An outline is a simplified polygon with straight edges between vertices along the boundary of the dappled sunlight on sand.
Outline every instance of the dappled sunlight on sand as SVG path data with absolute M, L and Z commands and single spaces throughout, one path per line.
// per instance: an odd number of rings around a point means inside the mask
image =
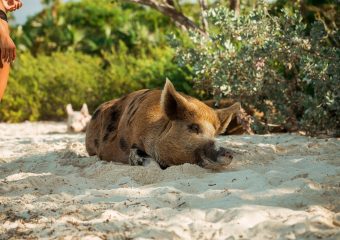
M 220 172 L 213 172 L 194 165 L 186 164 L 161 170 L 157 165 L 152 163 L 148 167 L 130 166 L 100 161 L 95 157 L 87 157 L 84 145 L 84 135 L 66 134 L 65 125 L 57 123 L 25 123 L 16 125 L 0 124 L 0 128 L 4 133 L 0 138 L 0 238 L 59 238 L 71 236 L 93 239 L 111 238 L 115 239 L 134 238 L 177 239 L 320 239 L 335 239 L 340 237 L 340 215 L 335 213 L 340 211 L 340 188 L 339 184 L 340 166 L 340 141 L 336 139 L 320 139 L 304 137 L 292 134 L 255 136 L 228 136 L 219 138 L 219 143 L 235 152 L 234 160 L 227 170 Z

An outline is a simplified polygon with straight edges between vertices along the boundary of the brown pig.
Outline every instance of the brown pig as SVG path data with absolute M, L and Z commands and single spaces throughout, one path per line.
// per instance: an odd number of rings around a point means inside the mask
M 241 105 L 236 103 L 225 109 L 214 110 L 202 102 L 192 97 L 177 92 L 171 82 L 167 80 L 163 90 L 142 90 L 131 93 L 124 97 L 107 102 L 98 107 L 93 115 L 86 132 L 86 149 L 90 155 L 97 155 L 101 160 L 129 163 L 133 165 L 144 163 L 135 160 L 130 156 L 136 156 L 153 158 L 162 168 L 186 163 L 197 164 L 203 167 L 214 169 L 222 168 L 230 164 L 232 160 L 232 152 L 218 145 L 214 138 L 219 134 L 224 132 L 233 116 L 240 110 Z

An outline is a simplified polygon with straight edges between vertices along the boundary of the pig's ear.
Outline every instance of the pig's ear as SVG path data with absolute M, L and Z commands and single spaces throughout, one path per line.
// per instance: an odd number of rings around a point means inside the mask
M 88 108 L 86 103 L 85 102 L 82 106 L 81 110 L 80 111 L 82 114 L 86 116 L 86 115 L 90 115 L 89 114 Z
M 176 91 L 173 85 L 170 80 L 166 79 L 166 81 L 161 97 L 161 107 L 164 112 L 169 119 L 172 120 L 180 119 L 184 119 L 185 115 L 188 111 L 190 107 L 189 106 L 189 102 L 182 96 Z
M 73 113 L 73 109 L 71 104 L 67 104 L 66 109 L 67 114 L 70 115 Z
M 230 122 L 235 115 L 236 114 L 240 111 L 241 107 L 241 105 L 238 101 L 231 106 L 227 108 L 216 110 L 217 115 L 220 121 L 220 127 L 218 130 L 218 134 L 221 134 L 225 132 Z

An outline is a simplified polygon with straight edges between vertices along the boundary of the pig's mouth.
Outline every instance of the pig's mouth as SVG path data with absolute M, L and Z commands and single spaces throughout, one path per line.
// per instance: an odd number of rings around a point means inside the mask
M 232 162 L 233 156 L 233 151 L 227 149 L 220 146 L 217 150 L 213 148 L 204 149 L 200 151 L 197 151 L 198 165 L 204 168 L 216 170 L 220 170 L 228 166 Z

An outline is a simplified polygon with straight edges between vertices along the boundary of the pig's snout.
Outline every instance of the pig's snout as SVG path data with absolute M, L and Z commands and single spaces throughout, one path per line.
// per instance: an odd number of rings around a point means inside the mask
M 229 165 L 233 158 L 233 156 L 232 151 L 229 150 L 225 148 L 221 147 L 219 147 L 217 158 L 217 161 L 220 162 L 225 162 L 227 159 Z
M 202 161 L 202 166 L 208 168 L 213 168 L 224 167 L 228 165 L 232 162 L 233 156 L 233 155 L 232 151 L 225 148 L 224 147 L 216 146 L 215 142 L 211 141 L 213 142 L 210 142 L 204 146 L 203 151 L 200 152 L 200 158 Z

